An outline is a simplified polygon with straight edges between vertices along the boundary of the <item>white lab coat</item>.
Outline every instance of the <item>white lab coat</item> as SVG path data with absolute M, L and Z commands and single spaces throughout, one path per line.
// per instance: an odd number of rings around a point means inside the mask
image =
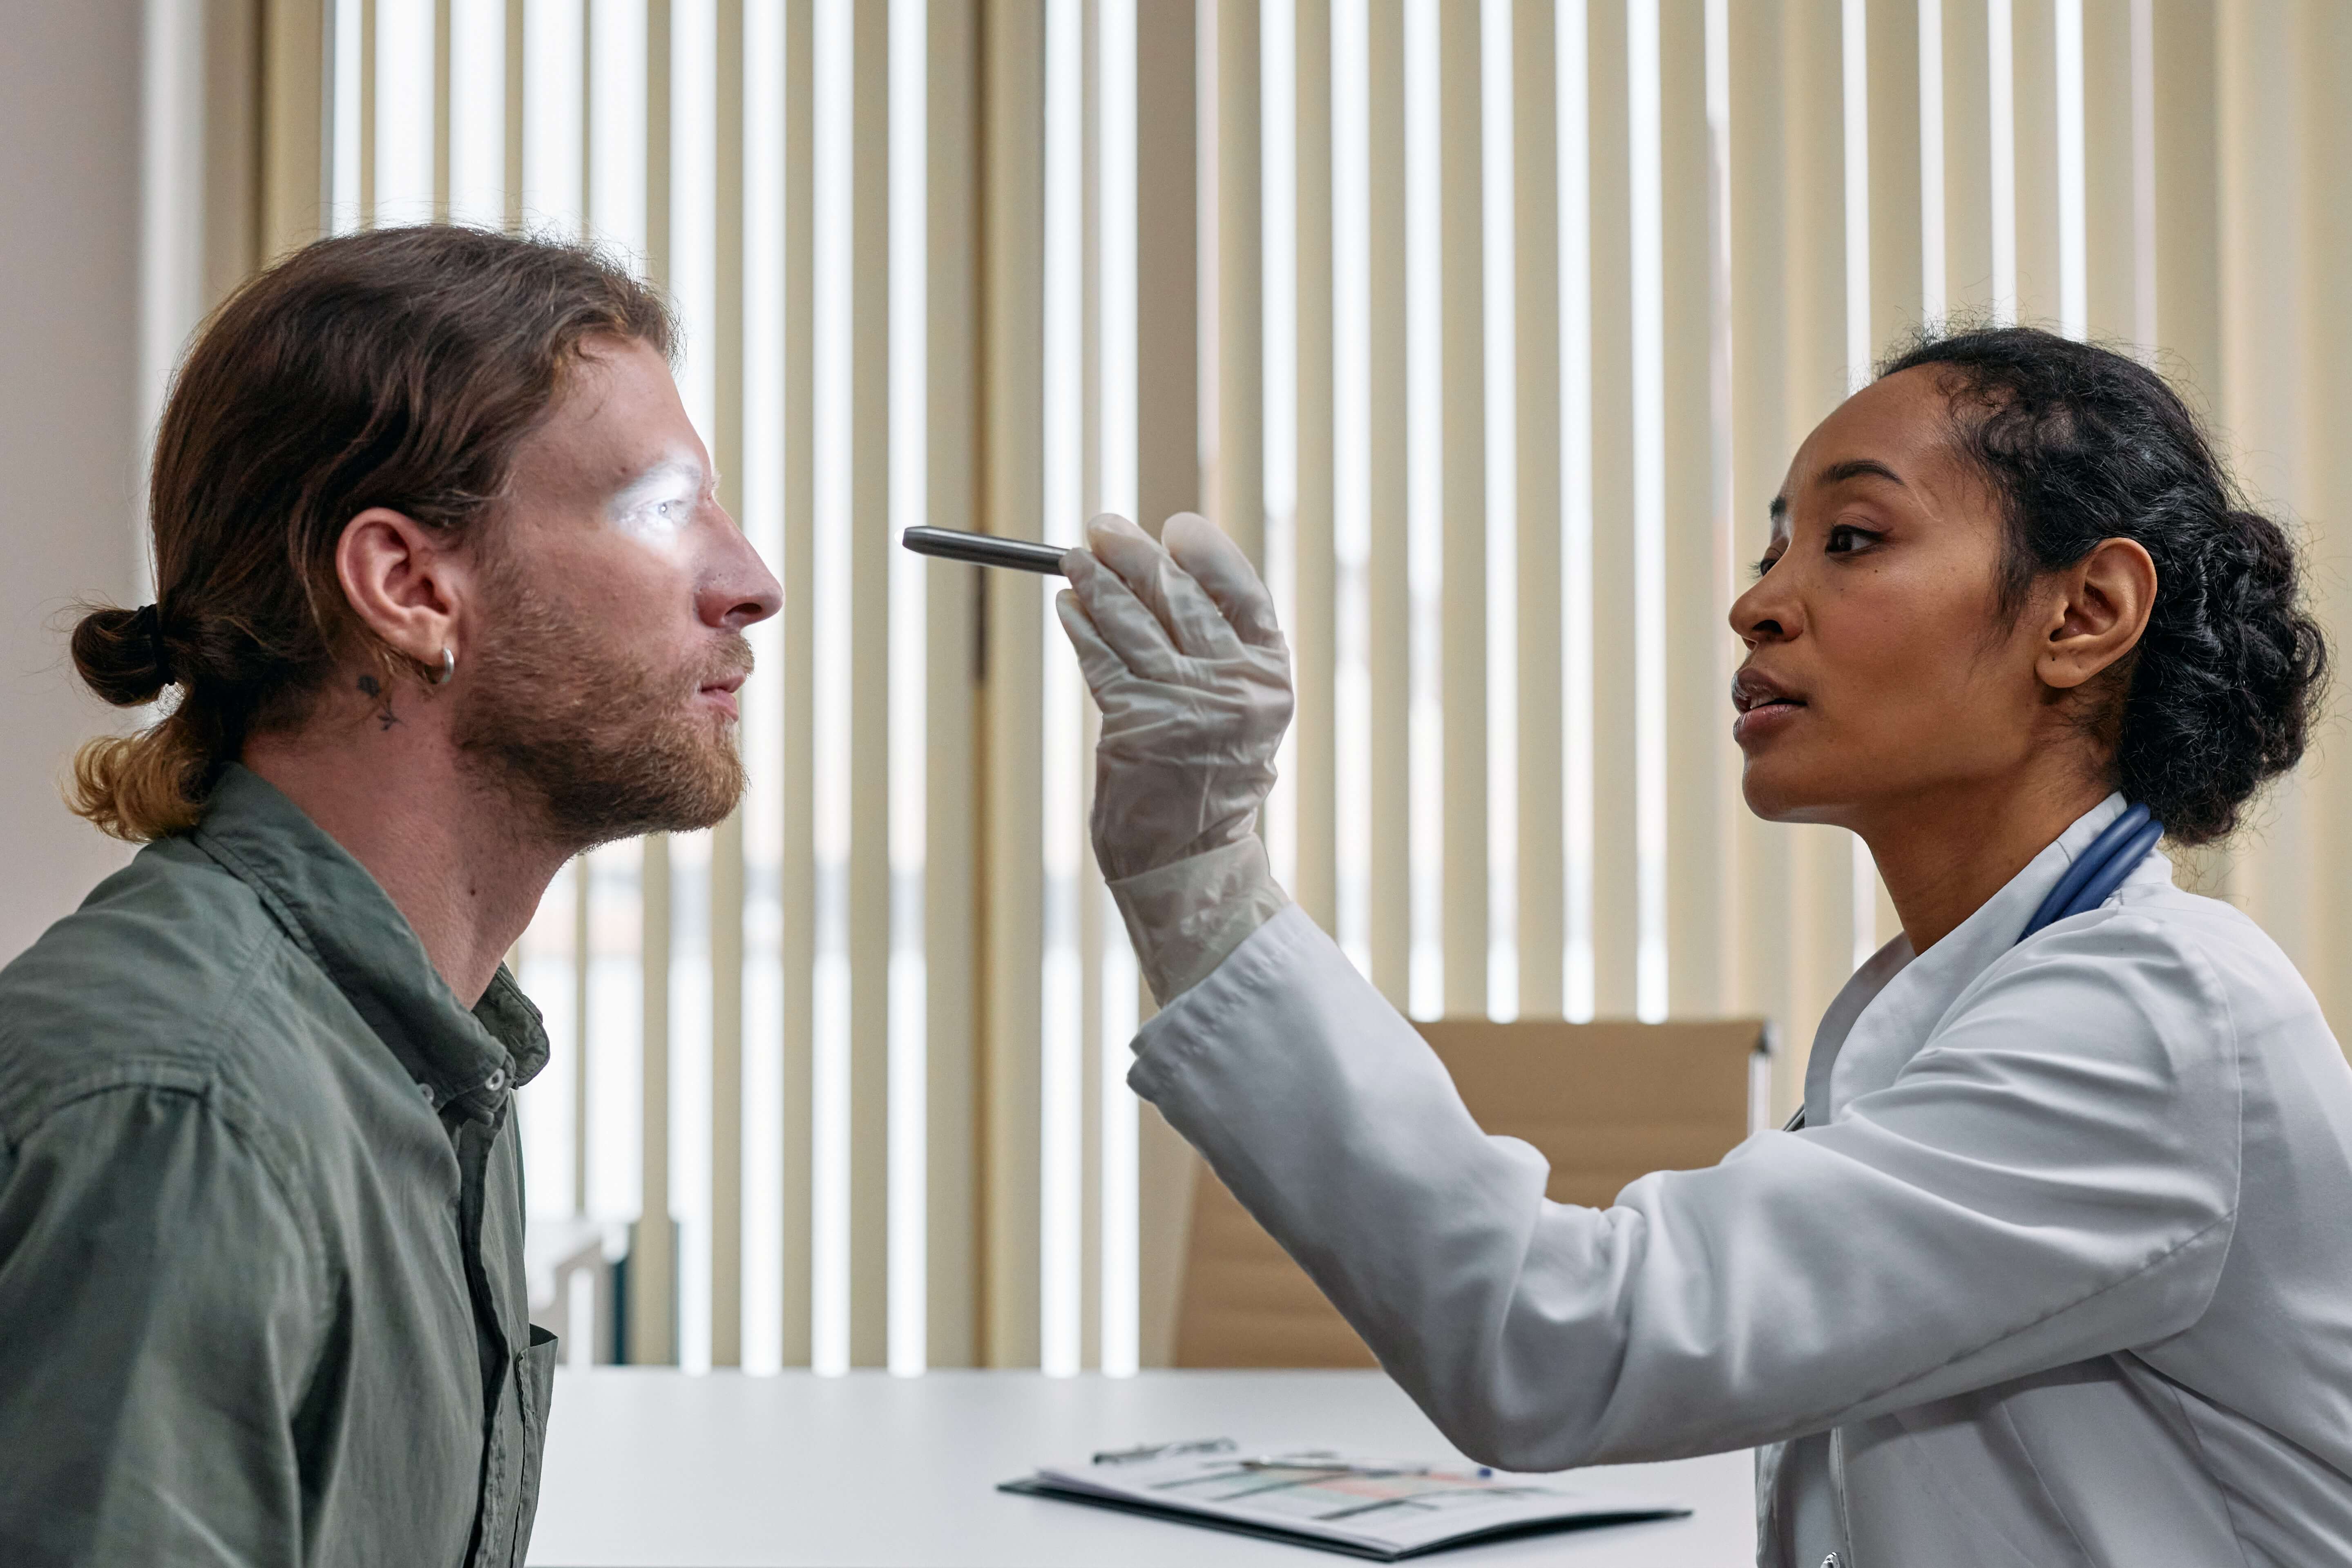
M 1823 1019 L 1808 1069 L 1806 1129 L 1753 1135 L 1714 1168 L 1645 1175 L 1603 1211 L 1549 1203 L 1546 1162 L 1524 1142 L 1479 1132 L 1433 1053 L 1302 912 L 1286 909 L 1143 1029 L 1131 1078 L 1312 1276 L 1448 1437 L 1477 1460 L 1528 1471 L 1759 1447 L 1759 1562 L 1783 1568 L 2065 1564 L 2148 1567 L 2352 1563 L 2352 1076 L 2307 987 L 2277 946 L 2233 907 L 2175 889 L 2168 863 L 2153 856 L 2108 904 L 2011 945 L 2043 895 L 2123 804 L 2111 796 L 1923 958 L 1898 939 L 1854 976 Z

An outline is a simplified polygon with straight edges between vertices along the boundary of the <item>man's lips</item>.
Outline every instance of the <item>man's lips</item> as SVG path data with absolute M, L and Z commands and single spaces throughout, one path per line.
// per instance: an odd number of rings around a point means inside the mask
M 730 719 L 740 718 L 740 710 L 737 694 L 748 676 L 748 672 L 737 672 L 715 680 L 702 682 L 698 690 L 698 698 L 719 709 Z

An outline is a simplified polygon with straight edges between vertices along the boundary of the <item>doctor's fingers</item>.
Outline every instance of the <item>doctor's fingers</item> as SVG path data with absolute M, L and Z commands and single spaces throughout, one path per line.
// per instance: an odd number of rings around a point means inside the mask
M 1187 656 L 1207 658 L 1227 658 L 1241 652 L 1237 637 L 1223 611 L 1162 546 L 1133 523 L 1109 513 L 1089 521 L 1087 540 L 1097 558 L 1113 571 L 1164 626 L 1175 647 Z
M 1076 653 L 1084 678 L 1100 707 L 1106 692 L 1131 673 L 1118 653 L 1102 637 L 1075 593 L 1066 589 L 1055 595 L 1055 612 Z
M 1241 640 L 1252 646 L 1287 651 L 1270 593 L 1238 544 L 1199 513 L 1182 512 L 1170 517 L 1162 530 L 1162 542 L 1169 554 L 1205 592 Z
M 1123 578 L 1089 552 L 1076 551 L 1065 559 L 1076 610 L 1082 615 L 1097 639 L 1132 673 L 1150 680 L 1171 684 L 1185 684 L 1184 661 L 1159 617 L 1139 599 Z

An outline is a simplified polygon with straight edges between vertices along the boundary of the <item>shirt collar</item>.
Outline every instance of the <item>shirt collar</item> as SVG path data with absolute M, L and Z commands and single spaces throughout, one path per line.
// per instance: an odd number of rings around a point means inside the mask
M 1825 1012 L 1809 1059 L 1804 1085 L 1807 1124 L 1825 1125 L 1844 1096 L 1833 1092 L 1832 1076 L 1853 1034 L 1866 1022 L 1872 1038 L 1907 1041 L 1914 1051 L 1970 984 L 2016 944 L 2029 920 L 2072 864 L 2126 807 L 2123 795 L 2115 792 L 2072 824 L 2010 881 L 1924 955 L 1915 955 L 1906 938 L 1899 934 L 1860 967 Z
M 256 890 L 289 934 L 322 969 L 407 1070 L 436 1110 L 447 1105 L 479 1121 L 492 1121 L 512 1088 L 530 1079 L 545 1063 L 550 1050 L 539 1015 L 502 964 L 478 1004 L 467 1010 L 435 968 L 408 921 L 368 870 L 272 784 L 238 764 L 229 763 L 190 838 L 195 846 Z

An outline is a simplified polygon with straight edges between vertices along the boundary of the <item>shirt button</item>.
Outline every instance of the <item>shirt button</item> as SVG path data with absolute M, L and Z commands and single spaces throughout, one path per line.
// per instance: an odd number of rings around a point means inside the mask
M 506 1082 L 506 1074 L 504 1068 L 493 1070 L 485 1081 L 484 1088 L 490 1091 L 495 1092 L 503 1089 Z
M 424 1100 L 428 1106 L 437 1105 L 437 1100 L 434 1089 L 431 1085 L 420 1082 L 417 1086 Z

